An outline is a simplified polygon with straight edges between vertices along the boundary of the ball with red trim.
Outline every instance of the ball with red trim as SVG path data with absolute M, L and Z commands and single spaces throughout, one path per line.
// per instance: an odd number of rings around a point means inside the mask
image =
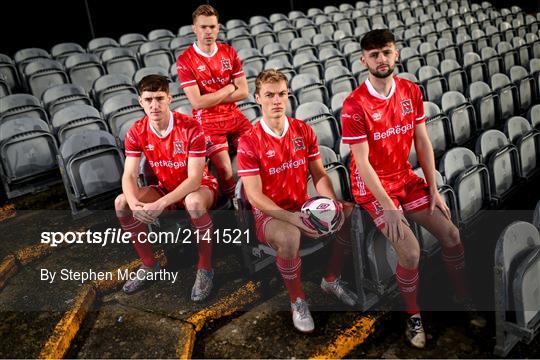
M 315 230 L 321 235 L 328 235 L 333 233 L 340 229 L 343 224 L 345 216 L 341 205 L 336 201 L 327 197 L 321 196 L 316 196 L 307 200 L 301 207 L 301 212 L 308 215 L 310 217 L 302 219 L 306 226 Z

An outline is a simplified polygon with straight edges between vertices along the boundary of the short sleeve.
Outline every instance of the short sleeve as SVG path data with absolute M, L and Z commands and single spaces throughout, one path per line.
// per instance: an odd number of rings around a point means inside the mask
M 237 78 L 245 75 L 243 70 L 241 61 L 235 50 L 231 46 L 231 50 L 232 70 L 232 78 Z
M 131 157 L 140 157 L 142 152 L 142 148 L 140 144 L 139 138 L 136 133 L 135 125 L 133 125 L 129 130 L 126 135 L 124 140 L 125 154 L 126 156 Z
M 188 157 L 206 157 L 206 149 L 205 138 L 202 126 L 195 121 L 191 121 L 192 127 L 190 130 L 189 139 Z
M 414 89 L 415 97 L 414 95 L 415 102 L 414 107 L 416 111 L 415 114 L 415 124 L 417 124 L 422 123 L 426 121 L 425 108 L 424 110 L 423 97 L 420 88 L 416 85 L 415 84 Z
M 253 144 L 247 136 L 242 136 L 240 139 L 237 152 L 238 168 L 238 176 L 249 176 L 258 175 L 260 172 L 259 160 L 255 152 Z
M 311 127 L 307 125 L 306 126 L 307 131 L 306 134 L 307 152 L 309 161 L 313 161 L 319 159 L 320 155 L 317 138 L 315 133 Z
M 183 88 L 195 85 L 197 84 L 193 73 L 191 69 L 186 63 L 183 58 L 183 56 L 181 56 L 177 59 L 176 64 L 176 66 L 178 75 L 178 79 L 181 87 Z
M 367 140 L 364 112 L 357 102 L 358 101 L 350 96 L 345 101 L 341 112 L 342 134 L 342 141 L 346 144 L 356 144 Z

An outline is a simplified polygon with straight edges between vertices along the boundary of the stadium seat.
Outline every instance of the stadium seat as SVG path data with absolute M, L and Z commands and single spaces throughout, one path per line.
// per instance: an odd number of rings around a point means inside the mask
M 241 101 L 237 102 L 238 107 L 244 115 L 252 124 L 259 120 L 262 115 L 262 112 L 259 104 L 257 104 L 253 95 L 249 94 L 247 98 Z
M 409 27 L 405 31 L 403 35 L 403 39 L 411 49 L 418 49 L 419 45 L 426 41 L 424 37 L 420 35 L 420 29 L 417 29 Z
M 511 67 L 519 64 L 518 54 L 517 53 L 509 42 L 502 41 L 497 45 L 496 49 L 498 53 L 502 58 L 504 67 L 505 73 L 508 73 Z
M 33 117 L 18 117 L 0 121 L 0 173 L 6 197 L 9 199 L 29 193 L 37 192 L 58 181 L 58 168 L 55 156 L 57 152 L 56 142 L 45 120 Z
M 338 162 L 338 157 L 334 150 L 326 146 L 320 144 L 319 148 L 320 156 L 324 166 L 326 166 L 330 164 Z
M 437 104 L 441 104 L 441 99 L 444 93 L 447 91 L 448 87 L 446 80 L 435 67 L 429 66 L 421 66 L 417 71 L 417 76 L 419 80 L 422 84 L 426 92 L 426 100 L 433 102 Z
M 465 72 L 461 66 L 457 61 L 450 59 L 444 59 L 440 64 L 440 72 L 445 78 L 447 82 L 449 91 L 456 91 L 464 93 L 468 85 L 468 81 L 467 76 Z
M 169 77 L 169 70 L 168 68 L 156 67 L 144 67 L 136 71 L 133 77 L 133 83 L 137 86 L 140 81 L 146 76 L 149 75 L 156 74 Z
M 504 132 L 512 144 L 516 146 L 518 150 L 521 164 L 521 175 L 526 178 L 529 179 L 540 171 L 539 161 L 540 159 L 539 153 L 540 133 L 532 129 L 530 123 L 524 118 L 520 116 L 514 116 L 507 120 L 504 126 Z
M 72 83 L 77 84 L 83 87 L 87 93 L 89 93 L 95 80 L 106 73 L 105 69 L 96 54 L 84 53 L 86 54 L 75 54 L 70 56 L 66 59 L 65 66 Z
M 98 107 L 101 107 L 107 99 L 116 95 L 125 94 L 131 94 L 138 95 L 137 89 L 133 84 L 132 80 L 124 75 L 118 74 L 108 74 L 100 77 L 94 82 L 91 93 Z
M 336 31 L 336 27 L 333 21 L 326 15 L 319 14 L 319 15 L 314 16 L 313 20 L 316 26 L 317 26 L 319 30 L 318 35 L 325 35 L 329 37 L 332 36 L 333 32 Z
M 497 73 L 500 73 L 504 71 L 504 66 L 502 58 L 492 47 L 485 47 L 480 50 L 481 54 L 482 61 L 486 64 L 488 75 L 492 76 Z
M 244 20 L 238 19 L 229 19 L 225 24 L 226 28 L 229 30 L 236 28 L 243 28 L 248 29 L 249 27 L 249 26 Z
M 476 29 L 471 32 L 471 36 L 472 40 L 476 43 L 476 48 L 479 52 L 482 49 L 490 46 L 490 43 L 489 39 L 484 31 L 480 29 Z
M 175 37 L 174 33 L 167 29 L 157 29 L 150 31 L 148 34 L 148 40 L 151 42 L 156 41 L 168 47 L 171 40 Z
M 536 88 L 535 80 L 524 67 L 515 65 L 511 68 L 509 73 L 511 82 L 515 85 L 518 91 L 519 97 L 519 114 L 525 114 L 536 100 L 537 99 Z
M 275 33 L 269 24 L 262 23 L 264 24 L 257 24 L 251 28 L 251 34 L 255 41 L 255 45 L 259 50 L 263 48 L 266 44 L 277 42 L 277 37 Z
M 95 54 L 99 57 L 100 57 L 102 52 L 109 48 L 116 47 L 120 46 L 117 41 L 111 38 L 107 37 L 102 37 L 98 38 L 95 38 L 89 41 L 87 46 L 88 52 L 94 53 Z
M 14 55 L 14 60 L 18 70 L 19 75 L 23 78 L 20 79 L 22 87 L 27 85 L 25 85 L 24 72 L 25 66 L 30 62 L 39 59 L 52 59 L 50 53 L 43 49 L 39 48 L 26 48 L 17 51 Z
M 425 61 L 423 57 L 414 49 L 409 47 L 404 47 L 406 48 L 401 49 L 400 55 L 401 61 L 404 65 L 407 72 L 414 74 L 416 74 L 419 68 L 425 65 Z
M 442 111 L 448 115 L 452 137 L 452 143 L 459 146 L 469 142 L 474 136 L 476 129 L 476 116 L 474 108 L 470 102 L 469 103 L 463 94 L 453 91 L 448 91 L 442 97 Z
M 327 69 L 332 66 L 339 65 L 346 67 L 348 67 L 348 63 L 346 59 L 340 51 L 332 47 L 330 48 L 322 48 L 319 52 L 319 59 L 323 65 L 323 68 Z
M 310 40 L 319 32 L 318 28 L 312 20 L 307 18 L 298 18 L 295 22 L 295 26 L 301 38 L 302 38 L 309 41 Z
M 527 114 L 527 119 L 528 119 L 530 123 L 532 128 L 540 131 L 540 104 L 538 104 L 531 107 Z
M 442 37 L 437 40 L 437 48 L 442 52 L 444 59 L 451 59 L 456 61 L 461 62 L 462 57 L 459 49 L 453 42 L 453 40 L 445 37 Z
M 463 55 L 463 67 L 467 74 L 470 83 L 478 81 L 482 81 L 486 82 L 488 78 L 488 72 L 486 64 L 482 61 L 481 57 L 476 53 L 470 52 Z
M 80 104 L 93 105 L 93 103 L 89 96 L 81 86 L 74 84 L 61 84 L 48 88 L 42 95 L 43 104 L 48 113 L 52 117 L 55 112 L 65 107 L 76 104 Z
M 11 90 L 9 85 L 0 75 L 0 98 L 11 94 Z
M 420 44 L 418 48 L 420 55 L 424 57 L 426 65 L 431 66 L 438 68 L 440 64 L 443 59 L 443 56 L 440 50 L 436 48 L 433 44 L 428 42 L 425 42 Z
M 262 50 L 262 55 L 268 59 L 268 60 L 272 59 L 276 59 L 288 61 L 290 63 L 292 63 L 292 55 L 288 49 L 288 45 L 287 47 L 279 43 L 271 43 L 264 46 Z
M 302 103 L 297 107 L 295 114 L 295 118 L 307 122 L 312 128 L 317 136 L 318 144 L 326 146 L 337 152 L 339 149 L 339 141 L 340 135 L 339 124 L 330 111 L 327 106 L 320 102 L 314 101 L 310 102 Z
M 289 82 L 296 75 L 296 71 L 294 69 L 292 65 L 288 60 L 279 58 L 271 58 L 265 63 L 264 67 L 265 71 L 267 69 L 276 69 L 280 71 L 285 74 Z
M 326 49 L 333 49 L 331 48 L 337 49 L 338 47 L 335 41 L 333 40 L 332 35 L 322 34 L 315 34 L 311 40 L 313 44 L 317 49 L 318 49 L 319 55 L 321 50 Z
M 350 92 L 341 92 L 334 94 L 331 98 L 331 109 L 335 118 L 337 119 L 340 124 L 341 122 L 341 112 L 343 105 L 343 103 L 348 96 L 349 96 Z
M 532 224 L 540 231 L 540 200 L 539 200 L 536 205 L 533 216 Z
M 349 64 L 351 64 L 356 61 L 358 61 L 361 55 L 362 51 L 360 44 L 357 42 L 351 42 L 344 45 L 343 50 L 343 54 L 346 58 L 347 59 Z
M 111 48 L 104 51 L 101 56 L 102 62 L 108 74 L 121 74 L 126 76 L 131 79 L 136 71 L 141 67 L 139 62 L 135 54 L 131 49 L 122 47 L 115 48 Z
M 19 89 L 21 85 L 18 72 L 15 63 L 9 56 L 0 53 L 0 77 L 4 79 L 8 86 L 9 86 L 10 92 L 14 92 L 14 91 Z
M 481 162 L 485 164 L 489 171 L 491 184 L 491 197 L 498 200 L 500 204 L 507 198 L 511 190 L 515 190 L 519 184 L 520 172 L 519 157 L 518 152 L 515 146 L 511 144 L 505 134 L 498 130 L 492 129 L 484 132 L 477 138 L 475 152 L 479 157 Z
M 138 52 L 140 45 L 148 41 L 147 37 L 145 35 L 138 33 L 129 33 L 122 35 L 119 39 L 119 45 L 122 47 L 126 47 L 130 49 L 134 52 Z
M 26 64 L 24 71 L 24 75 L 29 92 L 38 98 L 40 98 L 44 91 L 50 87 L 61 84 L 69 83 L 69 79 L 61 63 L 57 61 L 48 59 L 37 59 Z
M 540 41 L 539 36 L 534 33 L 529 33 L 525 34 L 525 40 L 530 47 L 531 53 L 532 58 L 540 59 Z
M 310 54 L 314 56 L 318 56 L 318 51 L 317 49 L 310 40 L 303 38 L 298 38 L 292 40 L 289 45 L 291 51 L 293 55 L 296 55 L 304 53 Z
M 356 79 L 358 84 L 362 84 L 368 77 L 368 69 L 361 63 L 359 59 L 356 59 L 351 65 L 351 72 L 353 76 Z
M 187 49 L 194 44 L 194 40 L 186 36 L 180 37 L 181 36 L 171 39 L 171 40 L 169 44 L 169 48 L 173 55 L 174 59 L 176 59 Z
M 168 70 L 175 61 L 171 52 L 168 45 L 155 41 L 150 41 L 141 45 L 139 49 L 139 54 L 141 62 L 144 67 L 160 67 Z
M 491 86 L 494 91 L 496 91 L 499 97 L 499 107 L 498 112 L 500 115 L 501 121 L 505 121 L 513 115 L 518 113 L 519 106 L 519 96 L 517 87 L 511 83 L 510 79 L 504 74 L 496 74 L 491 77 Z
M 449 124 L 449 119 L 445 114 L 441 112 L 440 108 L 434 103 L 425 101 L 424 104 L 424 108 L 426 116 L 426 128 L 433 148 L 435 159 L 439 159 L 450 146 L 451 140 Z
M 138 96 L 131 94 L 122 94 L 120 95 L 116 95 L 108 99 L 103 103 L 102 110 L 103 115 L 111 131 L 111 133 L 119 139 L 119 145 L 123 146 L 124 137 L 132 124 L 136 121 L 144 116 L 145 114 L 138 101 Z
M 277 38 L 278 42 L 284 46 L 288 47 L 290 42 L 293 38 L 298 38 L 299 36 L 296 29 L 294 28 L 288 22 L 286 23 L 278 23 L 274 24 L 274 30 L 276 33 Z
M 242 62 L 242 67 L 252 67 L 255 71 L 260 72 L 263 70 L 266 59 L 258 49 L 250 48 L 244 48 L 237 51 L 237 53 Z
M 446 183 L 452 187 L 456 196 L 459 212 L 459 220 L 458 227 L 462 230 L 472 225 L 482 212 L 489 207 L 491 202 L 489 173 L 486 167 L 478 161 L 477 157 L 471 150 L 461 147 L 454 147 L 445 153 L 439 163 L 439 170 L 446 179 Z
M 329 96 L 328 91 L 318 76 L 310 73 L 305 73 L 296 75 L 291 81 L 290 85 L 293 93 L 296 97 L 300 105 L 301 104 L 306 102 L 317 101 L 325 104 L 329 104 Z
M 346 45 L 350 43 L 356 43 L 356 37 L 352 35 L 351 36 L 352 32 L 346 32 L 342 30 L 337 30 L 333 35 L 333 39 L 334 41 L 342 52 L 345 46 Z
M 473 53 L 477 53 L 476 44 L 472 39 L 470 35 L 466 34 L 456 34 L 456 44 L 460 50 L 461 54 Z
M 540 236 L 538 230 L 532 224 L 521 221 L 515 221 L 506 227 L 499 237 L 495 249 L 494 272 L 495 276 L 494 287 L 495 309 L 495 322 L 496 342 L 494 351 L 497 356 L 503 357 L 507 356 L 511 349 L 520 341 L 530 343 L 537 333 L 540 327 L 540 310 L 537 306 L 540 302 L 540 294 L 538 290 L 540 269 Z
M 325 82 L 330 92 L 331 97 L 332 96 L 337 93 L 344 92 L 350 93 L 356 88 L 357 84 L 355 79 L 352 75 L 348 68 L 340 65 L 335 65 L 330 67 L 326 67 L 325 74 Z
M 86 51 L 82 46 L 76 43 L 70 42 L 61 43 L 54 45 L 51 49 L 51 56 L 56 60 L 63 64 L 65 63 L 65 61 L 70 55 L 80 53 L 85 53 Z
M 169 85 L 169 92 L 172 98 L 172 101 L 170 105 L 170 109 L 175 109 L 180 107 L 181 106 L 189 104 L 190 106 L 189 100 L 188 100 L 186 95 L 182 88 L 178 82 L 170 82 Z M 190 115 L 191 117 L 191 112 Z
M 238 28 L 234 28 L 227 31 L 227 38 L 231 46 L 237 51 L 243 48 L 251 48 L 255 47 L 255 43 L 249 31 L 245 28 L 240 27 Z
M 493 48 L 496 48 L 498 44 L 502 41 L 503 41 L 503 37 L 502 35 L 496 27 L 492 25 L 487 25 L 484 30 L 490 42 L 490 46 Z
M 44 120 L 48 123 L 49 118 L 39 99 L 29 94 L 11 94 L 0 99 L 0 123 L 4 122 L 8 119 L 20 117 L 30 117 Z
M 109 198 L 118 194 L 121 190 L 121 179 L 124 168 L 124 155 L 116 146 L 114 136 L 104 131 L 97 130 L 95 131 L 86 131 L 82 133 L 74 134 L 68 138 L 61 144 L 58 157 L 58 163 L 62 169 L 61 173 L 73 216 L 81 217 L 89 213 L 88 207 L 92 201 L 105 197 L 108 203 L 113 200 Z
M 513 37 L 511 43 L 518 56 L 518 63 L 515 65 L 527 66 L 529 62 L 530 58 L 530 54 L 532 50 L 529 45 L 530 44 L 527 44 L 524 38 L 518 37 Z
M 248 67 L 244 69 L 244 73 L 246 77 L 248 85 L 248 93 L 250 94 L 254 94 L 255 92 L 255 81 L 258 74 L 254 69 Z M 272 60 L 270 60 L 266 62 L 265 67 L 270 61 Z
M 101 114 L 97 109 L 86 104 L 71 104 L 55 112 L 51 119 L 51 123 L 53 132 L 56 136 L 60 144 L 61 144 L 70 136 L 77 133 L 81 133 L 90 130 L 99 130 L 108 131 L 108 127 Z
M 477 129 L 480 131 L 492 128 L 499 126 L 498 109 L 499 98 L 497 93 L 492 91 L 488 84 L 481 82 L 473 82 L 468 89 L 468 96 L 474 106 L 477 120 Z

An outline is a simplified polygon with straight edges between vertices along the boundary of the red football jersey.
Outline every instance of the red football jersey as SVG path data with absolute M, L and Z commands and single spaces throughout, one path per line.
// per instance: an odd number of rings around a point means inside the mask
M 341 114 L 342 132 L 342 141 L 347 144 L 353 144 L 368 141 L 369 149 L 369 161 L 384 185 L 410 171 L 411 167 L 408 158 L 413 139 L 415 126 L 425 121 L 425 116 L 422 95 L 417 85 L 405 79 L 395 76 L 393 85 L 388 96 L 383 96 L 377 93 L 368 79 L 351 93 L 344 102 Z M 362 180 L 358 174 L 354 158 L 351 152 L 350 170 L 353 194 L 357 200 L 359 196 L 365 196 L 368 192 Z
M 307 189 L 307 183 L 309 171 L 309 162 L 320 158 L 316 135 L 309 125 L 297 119 L 287 118 L 282 136 L 277 136 L 263 120 L 254 125 L 251 131 L 247 133 L 240 138 L 237 157 L 238 161 L 238 176 L 245 176 L 260 175 L 262 183 L 263 193 L 283 209 L 297 212 L 308 198 Z
M 126 156 L 139 157 L 143 153 L 159 181 L 160 186 L 171 192 L 188 177 L 188 157 L 206 157 L 206 151 L 203 129 L 199 123 L 187 116 L 176 112 L 171 112 L 168 128 L 163 136 L 159 135 L 150 124 L 147 115 L 134 123 L 128 132 L 125 139 L 125 148 Z M 207 169 L 205 168 L 203 176 L 207 177 Z
M 244 76 L 244 72 L 242 68 L 241 61 L 234 49 L 229 45 L 218 42 L 212 54 L 208 55 L 198 48 L 196 43 L 184 51 L 178 58 L 176 62 L 177 70 L 180 84 L 182 88 L 198 85 L 201 95 L 215 92 L 233 81 L 234 78 Z M 197 109 L 193 108 L 193 116 L 200 122 L 210 123 L 223 120 L 228 120 L 234 111 L 239 111 L 235 103 L 221 104 L 205 109 Z

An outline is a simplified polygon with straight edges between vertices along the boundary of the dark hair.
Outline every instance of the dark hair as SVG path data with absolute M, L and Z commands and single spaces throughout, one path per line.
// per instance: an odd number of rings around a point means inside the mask
M 205 4 L 201 5 L 195 9 L 195 10 L 192 14 L 192 18 L 193 24 L 195 24 L 196 18 L 201 15 L 204 16 L 210 17 L 211 16 L 216 16 L 216 17 L 219 22 L 219 15 L 216 9 L 211 6 L 212 5 Z
M 169 93 L 169 78 L 166 76 L 156 74 L 152 74 L 144 77 L 140 80 L 138 84 L 138 90 L 141 95 L 144 91 L 155 92 L 161 91 Z
M 255 94 L 259 93 L 262 83 L 268 83 L 266 82 L 275 83 L 282 81 L 284 81 L 288 89 L 288 79 L 284 73 L 276 69 L 268 69 L 259 73 L 255 81 Z
M 395 43 L 395 38 L 393 34 L 390 30 L 386 29 L 379 29 L 370 31 L 363 36 L 360 43 L 362 50 L 368 50 L 379 49 L 391 43 Z

